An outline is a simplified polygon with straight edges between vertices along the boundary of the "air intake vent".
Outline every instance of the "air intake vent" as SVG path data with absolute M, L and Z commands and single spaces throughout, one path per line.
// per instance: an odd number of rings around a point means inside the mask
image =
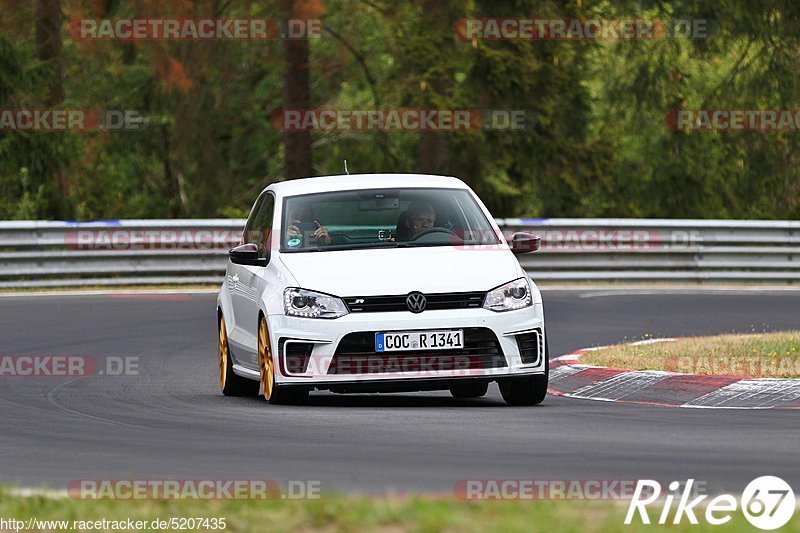
M 541 355 L 544 351 L 543 342 L 543 337 L 539 328 L 531 332 L 516 336 L 517 341 L 522 361 L 525 364 L 538 364 L 540 361 Z
M 290 374 L 303 374 L 307 372 L 310 357 L 314 344 L 285 338 L 279 339 L 279 353 L 283 356 L 284 368 Z

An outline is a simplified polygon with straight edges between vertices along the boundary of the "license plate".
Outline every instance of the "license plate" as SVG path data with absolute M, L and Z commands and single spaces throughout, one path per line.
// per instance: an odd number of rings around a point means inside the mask
M 464 348 L 463 330 L 444 330 L 442 331 L 407 332 L 380 333 L 376 333 L 375 338 L 375 352 L 400 351 L 409 351 L 455 349 Z

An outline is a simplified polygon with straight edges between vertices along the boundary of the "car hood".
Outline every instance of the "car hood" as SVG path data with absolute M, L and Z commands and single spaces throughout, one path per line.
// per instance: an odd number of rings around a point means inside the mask
M 340 296 L 367 296 L 405 294 L 414 291 L 429 293 L 485 291 L 524 275 L 516 259 L 509 250 L 492 247 L 466 249 L 446 246 L 440 247 L 400 248 L 294 253 L 282 253 L 280 259 L 301 287 Z

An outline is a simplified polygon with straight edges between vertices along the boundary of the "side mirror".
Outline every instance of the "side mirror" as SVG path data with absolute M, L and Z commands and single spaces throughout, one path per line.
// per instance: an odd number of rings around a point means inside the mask
M 229 251 L 229 257 L 232 263 L 240 265 L 253 266 L 266 266 L 270 262 L 268 258 L 264 259 L 258 258 L 258 247 L 256 244 L 248 243 L 235 247 Z
M 533 252 L 539 250 L 541 243 L 541 237 L 533 234 L 521 232 L 517 232 L 512 235 L 510 245 L 512 253 L 517 254 L 521 254 Z

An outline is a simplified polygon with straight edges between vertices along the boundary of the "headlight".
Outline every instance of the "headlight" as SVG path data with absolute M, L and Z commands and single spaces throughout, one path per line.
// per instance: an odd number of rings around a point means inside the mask
M 284 292 L 284 307 L 286 315 L 307 318 L 337 318 L 345 315 L 349 313 L 345 305 L 342 300 L 336 297 L 308 290 L 296 288 L 287 288 Z
M 532 297 L 528 282 L 526 278 L 520 278 L 496 288 L 488 292 L 483 307 L 490 310 L 498 312 L 521 309 L 532 305 Z

